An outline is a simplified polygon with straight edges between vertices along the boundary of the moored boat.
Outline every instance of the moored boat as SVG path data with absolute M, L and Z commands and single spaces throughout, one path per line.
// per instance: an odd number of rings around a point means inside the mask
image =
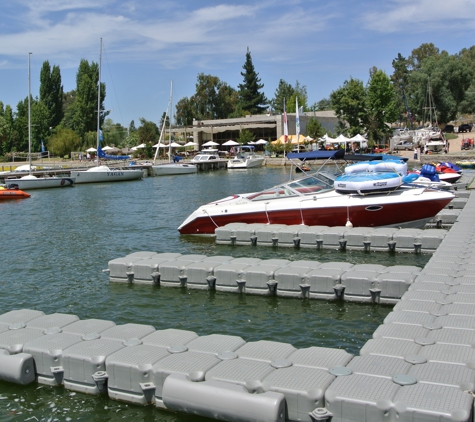
M 201 206 L 186 219 L 178 228 L 181 234 L 213 234 L 216 228 L 231 223 L 291 224 L 337 226 L 349 224 L 355 227 L 400 226 L 411 227 L 421 227 L 432 218 L 455 197 L 451 192 L 406 185 L 373 193 L 341 193 L 334 189 L 335 176 L 320 172 L 315 174 L 259 192 L 233 195 Z
M 4 200 L 21 199 L 28 198 L 32 195 L 19 189 L 13 188 L 8 188 L 1 186 L 0 187 L 0 200 Z
M 236 152 L 236 156 L 228 160 L 227 165 L 227 169 L 243 169 L 260 167 L 264 164 L 265 158 L 256 154 L 253 146 L 239 146 L 235 148 Z

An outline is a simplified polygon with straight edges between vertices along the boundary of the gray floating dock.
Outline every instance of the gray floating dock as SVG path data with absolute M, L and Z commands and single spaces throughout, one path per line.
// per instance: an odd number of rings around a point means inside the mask
M 232 223 L 215 229 L 215 240 L 217 244 L 235 245 L 284 247 L 300 248 L 353 250 L 376 251 L 426 253 L 432 253 L 438 248 L 448 231 L 440 228 L 417 229 L 405 228 L 350 228 L 343 226 L 327 227 L 329 226 L 279 225 Z M 445 210 L 443 217 L 444 222 L 453 224 L 460 213 L 460 210 Z
M 229 256 L 219 256 L 164 254 L 143 251 L 109 261 L 108 270 L 110 282 L 157 284 L 167 287 L 179 287 L 193 289 L 208 289 L 225 292 L 315 299 L 386 303 L 395 304 L 409 288 L 422 269 L 415 266 L 396 266 L 388 267 L 381 265 L 361 264 L 357 265 L 341 262 L 320 263 L 316 261 L 291 261 L 283 259 L 234 258 Z

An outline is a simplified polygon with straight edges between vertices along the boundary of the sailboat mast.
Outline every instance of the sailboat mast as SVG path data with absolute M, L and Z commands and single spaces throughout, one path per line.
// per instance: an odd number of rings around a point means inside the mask
M 171 150 L 172 152 L 171 146 L 172 140 L 171 133 L 171 129 L 173 113 L 172 97 L 173 87 L 173 81 L 171 81 L 170 94 L 170 104 L 169 123 L 169 164 L 171 161 Z
M 96 150 L 96 165 L 99 166 L 99 158 L 100 136 L 100 116 L 101 100 L 100 102 L 101 96 L 101 72 L 102 50 L 102 38 L 100 38 L 100 52 L 99 56 L 98 79 L 98 97 L 97 120 L 97 136 L 96 145 L 97 143 Z
M 161 143 L 162 137 L 165 132 L 166 128 L 166 119 L 170 108 L 172 92 L 170 92 L 170 96 L 168 105 L 167 106 L 167 110 L 166 110 L 162 126 L 162 129 L 161 129 L 157 147 L 154 157 L 153 164 L 155 164 L 159 151 L 159 150 Z
M 30 57 L 32 53 L 30 51 L 28 54 L 28 144 L 29 148 L 28 152 L 29 160 L 29 172 L 30 176 L 32 174 L 32 170 L 31 168 L 32 164 L 31 157 L 31 97 L 31 85 L 30 64 Z

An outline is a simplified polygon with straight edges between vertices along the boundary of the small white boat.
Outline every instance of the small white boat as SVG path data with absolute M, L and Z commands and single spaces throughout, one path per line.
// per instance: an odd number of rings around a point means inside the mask
M 197 166 L 193 164 L 183 163 L 166 163 L 164 164 L 153 165 L 152 168 L 155 176 L 172 175 L 186 174 L 197 173 Z
M 193 163 L 218 163 L 226 160 L 219 157 L 218 151 L 219 150 L 210 148 L 206 148 L 200 151 L 199 151 L 197 155 L 190 161 Z
M 235 148 L 236 152 L 236 156 L 228 160 L 227 165 L 227 169 L 243 169 L 260 167 L 264 164 L 265 158 L 256 154 L 253 146 L 239 146 Z

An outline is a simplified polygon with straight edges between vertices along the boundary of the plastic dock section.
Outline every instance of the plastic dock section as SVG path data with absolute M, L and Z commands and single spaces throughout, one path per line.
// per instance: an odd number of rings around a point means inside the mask
M 228 256 L 185 255 L 170 253 L 159 254 L 145 251 L 135 253 L 109 261 L 108 270 L 110 282 L 159 284 L 166 287 L 185 287 L 191 289 L 212 289 L 217 291 L 258 295 L 275 295 L 283 297 L 290 297 L 331 300 L 339 300 L 393 304 L 397 303 L 404 293 L 415 280 L 421 269 L 415 266 L 396 266 L 388 267 L 377 264 L 363 264 L 355 265 L 344 262 L 323 263 L 308 260 L 292 261 L 281 259 L 235 258 Z
M 332 227 L 324 226 L 248 224 L 240 223 L 233 223 L 215 229 L 216 244 L 259 246 L 284 247 L 322 249 L 328 249 L 378 251 L 398 252 L 431 253 L 436 250 L 446 235 L 446 230 L 437 228 L 424 230 L 407 228 L 368 228 L 364 227 L 350 228 L 343 226 L 336 226 Z

